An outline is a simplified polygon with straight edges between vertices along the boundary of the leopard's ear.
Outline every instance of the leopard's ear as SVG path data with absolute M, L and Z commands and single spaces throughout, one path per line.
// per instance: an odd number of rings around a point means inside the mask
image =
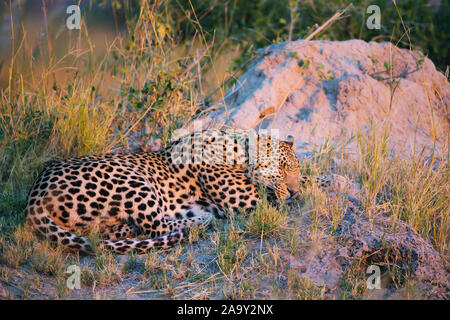
M 292 147 L 294 144 L 294 137 L 291 135 L 289 135 L 284 142 L 285 142 L 290 146 Z

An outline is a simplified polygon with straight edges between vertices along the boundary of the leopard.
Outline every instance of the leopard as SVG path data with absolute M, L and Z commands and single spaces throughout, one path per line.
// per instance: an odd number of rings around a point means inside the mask
M 167 144 L 163 149 L 156 151 L 107 153 L 98 155 L 90 155 L 54 160 L 45 165 L 30 189 L 25 210 L 26 220 L 34 229 L 52 242 L 88 254 L 95 254 L 95 250 L 89 240 L 88 233 L 95 229 L 101 236 L 98 246 L 120 254 L 126 254 L 132 251 L 142 255 L 153 248 L 166 249 L 173 247 L 187 239 L 190 227 L 208 224 L 212 218 L 225 219 L 229 212 L 247 212 L 256 208 L 261 199 L 260 187 L 264 187 L 273 194 L 276 202 L 284 202 L 295 197 L 309 177 L 300 175 L 300 162 L 294 150 L 292 136 L 285 140 L 253 132 L 218 130 L 204 130 L 188 134 Z M 317 179 L 323 188 L 330 185 L 330 179 Z

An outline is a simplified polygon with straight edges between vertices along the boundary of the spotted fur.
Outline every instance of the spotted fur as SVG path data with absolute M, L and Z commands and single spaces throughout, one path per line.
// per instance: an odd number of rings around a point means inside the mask
M 50 162 L 38 177 L 29 194 L 26 210 L 27 219 L 34 228 L 54 242 L 88 253 L 93 251 L 89 242 L 82 234 L 94 229 L 107 237 L 99 244 L 121 254 L 134 249 L 141 254 L 154 247 L 161 248 L 171 247 L 185 239 L 190 226 L 205 223 L 212 217 L 224 218 L 227 209 L 244 211 L 253 209 L 259 201 L 257 186 L 263 185 L 274 191 L 278 200 L 283 201 L 298 190 L 301 179 L 298 160 L 292 148 L 292 143 L 255 135 L 256 141 L 269 141 L 268 146 L 278 143 L 280 152 L 274 163 L 269 147 L 255 147 L 256 157 L 252 156 L 249 136 L 242 133 L 227 135 L 225 143 L 213 143 L 225 133 L 221 131 L 206 131 L 188 135 L 172 143 L 160 152 L 123 153 L 88 156 Z M 146 240 L 136 240 L 137 235 L 146 235 Z

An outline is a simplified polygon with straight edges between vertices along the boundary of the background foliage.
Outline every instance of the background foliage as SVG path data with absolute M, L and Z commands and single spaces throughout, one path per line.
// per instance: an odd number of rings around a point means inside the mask
M 208 0 L 177 0 L 165 2 L 165 8 L 170 26 L 180 40 L 190 41 L 198 31 L 200 24 L 207 42 L 215 37 L 217 46 L 227 38 L 244 44 L 246 48 L 259 48 L 275 42 L 304 38 L 316 24 L 322 24 L 338 10 L 351 5 L 345 16 L 325 33 L 317 37 L 321 39 L 336 40 L 361 39 L 367 41 L 376 40 L 387 41 L 392 40 L 407 48 L 412 44 L 430 57 L 441 70 L 445 70 L 450 60 L 450 38 L 450 6 L 448 1 L 413 0 L 404 0 L 396 2 L 385 0 L 359 0 L 355 1 L 335 0 L 304 0 L 300 1 L 290 0 L 230 0 L 226 1 Z M 139 8 L 138 1 L 127 2 L 126 6 L 121 5 L 122 1 L 113 1 L 112 8 L 120 8 L 117 17 L 125 20 L 128 24 L 136 19 Z M 367 18 L 366 10 L 369 5 L 378 5 L 381 10 L 381 30 L 369 30 L 365 25 Z M 100 1 L 90 1 L 90 3 L 99 3 L 99 8 L 106 4 Z M 403 22 L 409 34 L 405 37 Z

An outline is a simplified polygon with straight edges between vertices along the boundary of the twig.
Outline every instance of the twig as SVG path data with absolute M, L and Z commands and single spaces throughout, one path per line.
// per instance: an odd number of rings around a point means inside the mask
M 216 87 L 213 92 L 208 95 L 205 99 L 206 102 L 210 100 L 216 93 L 220 88 L 222 86 L 223 86 L 233 79 L 235 79 L 237 74 L 242 71 L 242 70 L 247 64 L 253 60 L 253 57 L 247 60 L 239 66 L 235 72 L 224 81 L 223 80 L 222 84 Z
M 200 63 L 198 63 L 197 66 L 197 71 L 198 77 L 199 87 L 202 103 L 202 109 L 204 109 L 205 103 L 203 91 L 202 84 L 201 74 L 201 70 Z M 196 49 L 196 53 L 197 59 L 199 59 L 198 50 L 199 49 Z
M 395 75 L 389 76 L 391 77 L 376 79 L 380 81 L 388 80 L 392 80 L 398 78 L 403 78 L 410 74 L 411 74 L 420 70 L 420 66 L 415 69 L 410 71 L 404 71 L 399 74 L 394 76 Z M 373 77 L 379 74 L 385 73 L 387 71 L 381 71 L 371 74 L 368 75 L 372 77 Z
M 288 41 L 291 41 L 295 22 L 296 18 L 295 16 L 297 11 L 298 6 L 298 2 L 296 0 L 295 2 L 295 6 L 292 6 L 292 2 L 291 1 L 289 5 L 290 15 L 290 21 L 288 37 Z
M 309 41 L 321 32 L 327 27 L 336 21 L 339 17 L 345 13 L 348 8 L 352 6 L 352 4 L 351 4 L 341 11 L 336 12 L 336 13 L 321 26 L 319 27 L 312 33 L 307 37 L 303 40 Z
M 154 101 L 152 104 L 148 106 L 146 110 L 139 118 L 139 119 L 134 122 L 134 123 L 126 132 L 121 138 L 121 140 L 122 140 L 128 136 L 129 134 L 134 128 L 147 114 L 152 108 L 155 103 Z M 116 143 L 114 142 L 110 144 L 107 149 L 108 150 L 114 146 L 112 145 Z
M 201 59 L 206 53 L 209 49 L 210 47 L 211 49 L 212 44 L 209 44 L 197 58 L 182 72 L 177 75 L 176 76 L 177 79 L 179 79 L 181 78 L 193 68 Z
M 228 92 L 223 99 L 219 100 L 218 102 L 211 106 L 206 109 L 203 110 L 197 114 L 195 115 L 198 117 L 202 116 L 202 115 L 218 108 L 219 106 L 217 105 L 221 102 L 219 101 L 224 101 L 229 97 L 233 96 L 243 85 L 246 81 L 244 79 L 244 81 L 239 87 L 235 88 L 236 87 L 231 88 L 231 92 Z

